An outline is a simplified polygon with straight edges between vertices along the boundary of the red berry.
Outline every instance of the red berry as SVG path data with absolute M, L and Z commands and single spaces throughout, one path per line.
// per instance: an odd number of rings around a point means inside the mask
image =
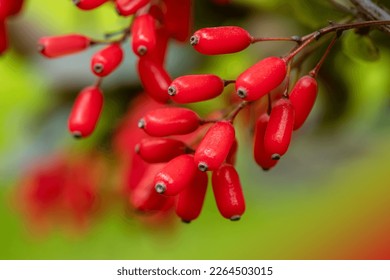
M 10 16 L 15 15 L 19 13 L 23 5 L 23 0 L 0 0 L 0 20 L 3 20 Z
M 234 26 L 223 26 L 219 27 L 204 28 L 199 30 L 194 33 L 190 40 L 191 45 L 199 52 L 203 54 L 210 55 L 225 54 L 238 52 L 243 50 L 247 48 L 251 43 L 253 38 L 246 30 L 240 27 Z
M 136 13 L 137 11 L 138 10 L 150 2 L 150 0 L 115 0 L 116 8 L 117 11 L 119 15 L 126 16 L 132 15 Z
M 147 94 L 156 101 L 161 103 L 165 103 L 169 100 L 169 96 L 167 92 L 168 88 L 171 83 L 171 79 L 169 75 L 162 65 L 152 59 L 145 57 L 141 57 L 138 62 L 138 72 L 140 80 Z
M 141 142 L 136 145 L 135 150 L 137 154 L 139 154 L 141 158 L 147 162 L 152 163 L 166 162 L 182 154 L 186 153 L 187 147 L 185 143 L 179 140 L 167 138 L 152 138 L 146 139 L 146 138 L 141 140 Z
M 7 28 L 5 20 L 0 19 L 0 55 L 4 53 L 8 48 L 8 35 Z
M 214 195 L 217 205 L 218 209 L 222 216 L 233 221 L 239 220 L 245 211 L 245 202 L 238 173 L 233 166 L 228 164 L 223 164 L 218 170 L 213 172 L 212 177 L 212 184 Z
M 183 108 L 167 107 L 154 110 L 149 112 L 139 121 L 138 126 L 151 136 L 155 136 L 160 137 L 164 136 L 177 135 L 187 134 L 193 132 L 199 127 L 200 123 L 200 119 L 197 113 L 189 109 Z
M 202 140 L 198 146 L 195 153 L 195 162 L 201 171 L 214 170 L 218 169 L 220 167 L 227 157 L 235 139 L 235 131 L 233 126 L 230 122 L 226 121 L 220 121 L 211 126 Z
M 153 16 L 149 14 L 145 14 L 138 16 L 134 19 L 131 30 L 132 38 L 132 48 L 134 53 L 139 56 L 143 56 L 148 52 L 153 50 L 156 46 L 156 29 L 155 20 Z
M 156 192 L 162 194 L 169 196 L 173 196 L 179 194 L 183 190 L 190 185 L 194 178 L 197 172 L 197 168 L 194 162 L 193 156 L 188 154 L 184 154 L 177 157 L 168 162 L 162 169 L 161 171 L 157 173 L 154 179 L 154 184 Z
M 306 120 L 314 105 L 317 95 L 318 88 L 316 80 L 312 76 L 307 75 L 300 78 L 294 86 L 289 96 L 289 98 L 294 108 L 295 114 L 294 127 L 294 131 L 300 128 Z
M 89 10 L 94 9 L 104 4 L 104 3 L 110 1 L 108 0 L 72 0 L 75 5 L 80 9 L 85 10 Z
M 90 38 L 82 35 L 76 34 L 71 34 L 67 35 L 57 36 L 44 37 L 40 38 L 38 44 L 38 50 L 45 56 L 51 58 L 59 57 L 65 55 L 76 53 L 82 51 L 86 49 L 90 46 L 91 42 Z
M 293 129 L 294 121 L 294 108 L 290 101 L 286 98 L 282 98 L 275 103 L 272 109 L 268 124 L 265 132 L 264 141 L 264 146 L 266 153 L 270 154 L 272 159 L 278 160 L 283 155 L 287 152 L 291 139 Z
M 255 127 L 254 142 L 254 148 L 253 152 L 254 154 L 254 158 L 257 164 L 264 170 L 268 170 L 275 166 L 276 165 L 278 161 L 271 158 L 272 155 L 267 153 L 264 147 L 265 133 L 269 120 L 269 116 L 266 112 L 257 119 Z
M 168 94 L 171 96 L 172 100 L 178 103 L 189 103 L 202 101 L 212 99 L 216 97 L 222 93 L 224 89 L 224 81 L 219 77 L 215 75 L 209 74 L 202 74 L 200 75 L 191 75 L 183 76 L 176 78 L 168 88 Z
M 166 8 L 166 12 L 165 17 L 164 24 L 167 30 L 171 37 L 181 42 L 186 42 L 190 34 L 192 26 L 192 0 L 179 0 L 181 1 L 173 0 L 164 0 Z
M 286 63 L 283 59 L 276 57 L 269 57 L 260 61 L 243 72 L 237 79 L 235 84 L 236 88 L 237 95 L 241 98 L 247 101 L 253 101 L 258 99 L 265 95 L 282 83 L 286 75 L 287 68 Z
M 152 50 L 151 50 L 143 57 L 146 57 L 151 60 L 155 63 L 162 66 L 164 65 L 167 49 L 169 37 L 167 32 L 164 27 L 159 27 L 161 28 L 156 29 L 156 47 Z
M 100 77 L 104 77 L 108 75 L 116 69 L 123 60 L 123 50 L 119 44 L 114 43 L 106 47 L 93 55 L 91 62 L 91 68 L 94 74 Z
M 183 222 L 189 223 L 191 221 L 196 219 L 200 215 L 203 205 L 208 184 L 208 177 L 206 172 L 202 172 L 197 170 L 194 178 L 190 184 L 179 194 L 176 206 L 176 214 L 181 218 Z
M 94 86 L 90 86 L 85 88 L 80 92 L 75 101 L 70 115 L 68 121 L 68 126 L 71 133 L 76 137 L 86 137 L 90 135 L 94 130 L 99 118 L 102 109 L 103 103 L 103 95 L 101 91 L 98 87 Z

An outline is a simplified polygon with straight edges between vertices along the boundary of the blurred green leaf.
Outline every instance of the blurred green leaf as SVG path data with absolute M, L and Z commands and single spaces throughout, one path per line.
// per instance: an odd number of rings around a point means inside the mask
M 367 35 L 361 35 L 354 32 L 347 32 L 344 37 L 342 43 L 343 41 L 343 52 L 350 58 L 354 60 L 366 62 L 371 62 L 376 61 L 380 58 L 380 54 L 379 50 L 376 46 L 371 38 Z

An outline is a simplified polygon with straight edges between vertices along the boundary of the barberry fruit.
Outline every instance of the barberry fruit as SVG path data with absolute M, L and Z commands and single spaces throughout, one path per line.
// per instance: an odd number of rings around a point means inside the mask
M 267 152 L 264 147 L 265 133 L 269 120 L 269 115 L 266 113 L 262 113 L 264 114 L 260 115 L 256 122 L 255 126 L 254 143 L 254 148 L 253 150 L 254 158 L 257 164 L 264 170 L 268 170 L 275 166 L 276 165 L 278 161 L 271 158 L 272 155 L 267 153 Z
M 115 0 L 116 9 L 119 15 L 126 16 L 132 15 L 136 13 L 139 9 L 143 7 L 151 1 L 149 0 Z
M 173 0 L 163 0 L 165 4 L 166 8 L 164 23 L 166 29 L 171 37 L 181 42 L 186 42 L 190 34 L 192 27 L 192 0 L 179 0 L 181 1 Z
M 8 35 L 7 28 L 5 20 L 0 19 L 0 55 L 5 52 L 8 48 Z
M 197 170 L 195 175 L 192 181 L 184 190 L 179 193 L 177 202 L 176 207 L 176 214 L 181 218 L 183 222 L 188 223 L 193 220 L 194 220 L 200 215 L 203 205 L 208 184 L 208 176 L 206 172 L 202 172 Z
M 249 101 L 254 101 L 260 98 L 268 93 L 282 83 L 285 78 L 287 70 L 286 62 L 282 59 L 277 57 L 269 57 L 260 61 L 243 72 L 239 76 L 236 81 L 236 92 L 238 96 L 244 100 Z
M 109 1 L 110 0 L 72 0 L 75 5 L 80 9 L 85 10 L 91 10 L 96 8 L 100 6 Z
M 224 26 L 218 27 L 203 28 L 199 30 L 194 33 L 190 40 L 191 45 L 199 52 L 203 54 L 210 55 L 225 54 L 238 52 L 243 50 L 247 48 L 251 43 L 253 39 L 251 35 L 244 29 L 240 27 L 234 26 Z
M 168 138 L 146 138 L 141 140 L 141 142 L 136 145 L 135 148 L 136 153 L 145 161 L 151 163 L 155 163 L 166 162 L 182 154 L 186 153 L 187 149 L 188 149 L 185 143 L 179 140 Z
M 208 100 L 216 97 L 222 93 L 224 89 L 224 81 L 219 77 L 215 75 L 209 74 L 202 74 L 200 75 L 188 75 L 179 77 L 174 80 L 168 88 L 168 93 L 171 97 L 172 100 L 178 103 L 187 103 L 198 102 Z
M 19 13 L 22 8 L 24 0 L 0 0 L 0 20 L 5 20 L 7 17 L 15 15 Z
M 105 77 L 111 73 L 119 66 L 123 59 L 123 51 L 120 45 L 115 43 L 106 47 L 98 52 L 94 54 L 91 60 L 91 69 L 94 74 L 100 77 Z
M 94 86 L 90 86 L 85 88 L 80 92 L 75 101 L 71 112 L 68 121 L 68 126 L 69 130 L 74 136 L 78 138 L 85 137 L 89 136 L 94 130 L 99 118 L 102 109 L 103 103 L 103 95 L 101 91 L 98 87 Z
M 312 109 L 314 105 L 317 95 L 318 88 L 316 80 L 312 76 L 307 75 L 300 78 L 296 83 L 290 93 L 289 98 L 294 108 L 295 114 L 294 127 L 294 131 L 300 128 L 306 120 Z
M 222 164 L 226 159 L 232 146 L 235 139 L 235 131 L 233 126 L 230 122 L 226 121 L 219 121 L 209 128 L 206 134 L 198 146 L 195 152 L 194 158 L 199 170 L 203 171 L 212 170 L 217 170 Z
M 214 195 L 218 209 L 222 216 L 233 221 L 239 220 L 245 211 L 245 201 L 240 182 L 239 176 L 237 172 L 233 166 L 228 164 L 224 164 L 217 170 L 212 173 L 212 186 Z
M 162 65 L 162 64 L 146 57 L 141 57 L 138 62 L 138 71 L 139 77 L 144 88 L 147 94 L 156 101 L 161 103 L 165 103 L 169 100 L 169 96 L 167 93 L 168 88 L 172 81 L 169 75 Z
M 179 135 L 186 134 L 190 133 L 194 131 L 199 127 L 200 123 L 200 119 L 197 113 L 189 109 L 183 108 L 169 107 L 154 110 L 149 112 L 139 121 L 138 126 L 151 136 L 164 137 L 162 136 Z
M 135 54 L 139 56 L 143 56 L 148 52 L 153 50 L 156 46 L 156 27 L 155 20 L 153 16 L 149 14 L 143 14 L 136 17 L 133 22 L 131 30 L 132 36 L 132 49 Z
M 155 187 L 156 192 L 162 194 L 169 196 L 174 196 L 178 194 L 183 190 L 190 185 L 196 175 L 197 169 L 196 164 L 195 166 L 193 155 L 185 154 L 177 157 L 168 162 L 162 169 L 161 171 L 157 173 L 154 179 L 153 183 Z
M 82 51 L 88 48 L 91 44 L 91 39 L 83 35 L 75 34 L 70 34 L 68 35 L 56 36 L 44 37 L 40 38 L 38 42 L 38 50 L 45 56 L 49 58 L 53 58 L 75 53 Z
M 294 108 L 290 101 L 286 98 L 282 98 L 273 105 L 268 124 L 265 132 L 264 141 L 264 148 L 267 154 L 271 156 L 272 159 L 277 160 L 287 152 L 291 139 L 293 129 L 294 121 Z

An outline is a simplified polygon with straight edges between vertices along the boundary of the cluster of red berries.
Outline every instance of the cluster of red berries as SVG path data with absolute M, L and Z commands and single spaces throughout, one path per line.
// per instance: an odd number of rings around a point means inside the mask
M 11 17 L 17 15 L 21 10 L 23 6 L 24 0 L 0 0 L 0 55 L 5 52 L 8 48 L 8 39 L 7 24 L 7 20 Z
M 123 60 L 122 44 L 130 36 L 132 52 L 138 57 L 137 67 L 140 80 L 147 95 L 159 104 L 144 112 L 138 122 L 138 127 L 151 137 L 134 141 L 136 137 L 126 136 L 126 145 L 131 147 L 131 164 L 126 164 L 131 170 L 128 180 L 130 204 L 139 211 L 164 211 L 175 206 L 176 214 L 187 223 L 197 218 L 201 211 L 208 183 L 208 172 L 211 172 L 212 187 L 217 206 L 222 216 L 231 220 L 239 220 L 245 210 L 245 202 L 238 173 L 234 167 L 238 145 L 235 135 L 234 120 L 241 110 L 250 106 L 256 109 L 266 99 L 267 107 L 256 111 L 253 154 L 257 164 L 265 170 L 271 169 L 288 150 L 293 132 L 301 127 L 312 110 L 318 91 L 316 76 L 327 54 L 343 30 L 363 26 L 365 24 L 333 25 L 302 37 L 294 36 L 287 38 L 255 38 L 244 29 L 237 26 L 203 28 L 197 31 L 190 37 L 193 0 L 114 0 L 73 0 L 78 9 L 88 10 L 96 8 L 107 2 L 114 2 L 119 15 L 133 18 L 130 27 L 125 29 L 118 40 L 94 40 L 84 35 L 74 34 L 40 38 L 39 49 L 42 54 L 51 58 L 78 52 L 94 45 L 106 44 L 104 48 L 94 54 L 91 60 L 91 70 L 97 77 L 97 82 L 81 91 L 75 102 L 68 122 L 70 132 L 77 137 L 87 137 L 93 132 L 103 106 L 103 96 L 100 87 L 102 79 L 114 71 Z M 169 38 L 182 42 L 189 41 L 197 52 L 207 55 L 219 55 L 240 52 L 256 42 L 275 40 L 297 43 L 288 54 L 282 57 L 271 56 L 261 60 L 241 73 L 235 80 L 225 80 L 214 74 L 185 75 L 172 80 L 164 65 Z M 298 79 L 290 90 L 291 71 L 293 59 L 313 41 L 330 32 L 337 32 L 324 54 L 312 71 Z M 226 86 L 235 83 L 234 95 L 237 101 L 234 109 L 226 114 L 216 113 L 213 118 L 202 119 L 195 111 L 176 105 L 205 101 L 215 98 L 222 94 Z M 230 1 L 218 1 L 214 3 L 225 4 Z M 275 98 L 274 91 L 282 92 Z

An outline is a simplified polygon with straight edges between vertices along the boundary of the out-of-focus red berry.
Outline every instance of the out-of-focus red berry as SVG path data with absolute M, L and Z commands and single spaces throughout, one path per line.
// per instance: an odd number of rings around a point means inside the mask
M 198 167 L 201 171 L 213 170 L 217 170 L 222 164 L 226 159 L 232 146 L 235 139 L 235 131 L 233 126 L 230 122 L 226 121 L 219 121 L 212 126 L 208 131 L 196 149 L 194 158 L 196 163 Z
M 0 18 L 0 55 L 4 53 L 8 48 L 8 35 L 7 28 L 5 20 L 1 20 Z
M 202 28 L 194 33 L 190 40 L 191 45 L 199 52 L 206 55 L 212 55 L 233 53 L 241 51 L 247 48 L 251 43 L 253 39 L 251 35 L 244 29 L 240 27 L 236 26 L 223 26 L 219 27 Z
M 166 162 L 180 155 L 186 153 L 187 147 L 185 143 L 179 140 L 168 138 L 146 138 L 141 140 L 141 142 L 136 145 L 135 150 L 140 157 L 147 162 L 151 163 L 155 163 Z
M 73 136 L 80 138 L 86 137 L 92 134 L 99 119 L 103 104 L 103 95 L 101 91 L 98 87 L 94 86 L 90 86 L 85 88 L 80 92 L 75 101 L 71 112 L 68 121 L 68 127 Z
M 187 103 L 198 102 L 208 100 L 214 98 L 218 96 L 223 92 L 224 88 L 224 81 L 219 77 L 215 75 L 209 74 L 202 74 L 198 75 L 188 75 L 179 77 L 174 80 L 168 88 L 168 93 L 171 97 L 172 100 L 178 103 Z
M 222 216 L 233 221 L 239 220 L 245 211 L 245 202 L 238 173 L 233 166 L 228 164 L 224 164 L 217 170 L 212 173 L 212 184 L 214 195 L 217 205 L 218 209 Z
M 200 215 L 203 205 L 208 184 L 208 177 L 206 172 L 202 172 L 197 170 L 195 175 L 192 181 L 178 196 L 176 207 L 176 214 L 181 218 L 183 222 L 189 223 L 191 221 L 196 219 Z
M 94 74 L 100 77 L 104 77 L 110 74 L 119 66 L 123 59 L 123 50 L 119 44 L 114 43 L 106 47 L 98 52 L 94 54 L 91 60 L 91 69 Z
M 70 54 L 73 54 L 82 51 L 86 49 L 90 46 L 91 42 L 90 38 L 83 35 L 75 34 L 70 34 L 68 35 L 54 36 L 44 37 L 40 38 L 38 42 L 38 49 L 41 53 L 43 55 L 49 58 L 54 58 Z
M 139 121 L 138 126 L 151 136 L 161 137 L 165 136 L 186 134 L 190 133 L 194 131 L 199 127 L 200 123 L 200 119 L 197 113 L 189 109 L 184 108 L 172 107 L 167 107 L 154 110 L 149 112 Z
M 72 0 L 75 5 L 80 9 L 85 10 L 91 10 L 96 8 L 111 0 Z
M 294 127 L 294 131 L 300 128 L 306 120 L 312 109 L 314 105 L 317 96 L 318 86 L 316 81 L 312 76 L 307 75 L 300 78 L 294 86 L 289 96 L 289 98 L 294 108 L 295 114 Z
M 269 115 L 266 113 L 262 113 L 264 114 L 260 115 L 256 122 L 255 126 L 254 141 L 254 147 L 253 152 L 254 158 L 257 164 L 264 170 L 268 170 L 270 169 L 276 165 L 278 161 L 271 158 L 272 154 L 267 153 L 264 146 L 265 134 L 266 129 L 269 121 Z
M 289 99 L 283 98 L 274 104 L 270 116 L 267 127 L 265 132 L 264 141 L 264 148 L 267 154 L 272 156 L 270 158 L 277 160 L 287 152 L 290 143 L 293 130 L 294 122 L 294 108 Z
M 173 0 L 163 0 L 166 6 L 165 15 L 164 25 L 171 37 L 181 42 L 185 42 L 189 38 L 192 27 L 193 18 L 192 15 L 192 0 L 179 0 L 181 1 Z
M 197 170 L 197 167 L 194 162 L 193 155 L 185 154 L 177 157 L 168 162 L 156 175 L 153 182 L 155 189 L 157 193 L 162 194 L 169 196 L 174 196 L 178 194 L 183 190 L 190 185 L 194 178 Z
M 139 9 L 143 7 L 151 1 L 149 0 L 115 0 L 116 9 L 119 15 L 126 16 L 132 15 L 136 13 Z
M 285 78 L 287 72 L 287 68 L 286 63 L 283 59 L 276 57 L 269 57 L 260 61 L 243 72 L 239 76 L 236 80 L 235 84 L 237 95 L 244 100 L 249 101 L 254 101 L 260 98 L 268 93 L 282 83 Z

